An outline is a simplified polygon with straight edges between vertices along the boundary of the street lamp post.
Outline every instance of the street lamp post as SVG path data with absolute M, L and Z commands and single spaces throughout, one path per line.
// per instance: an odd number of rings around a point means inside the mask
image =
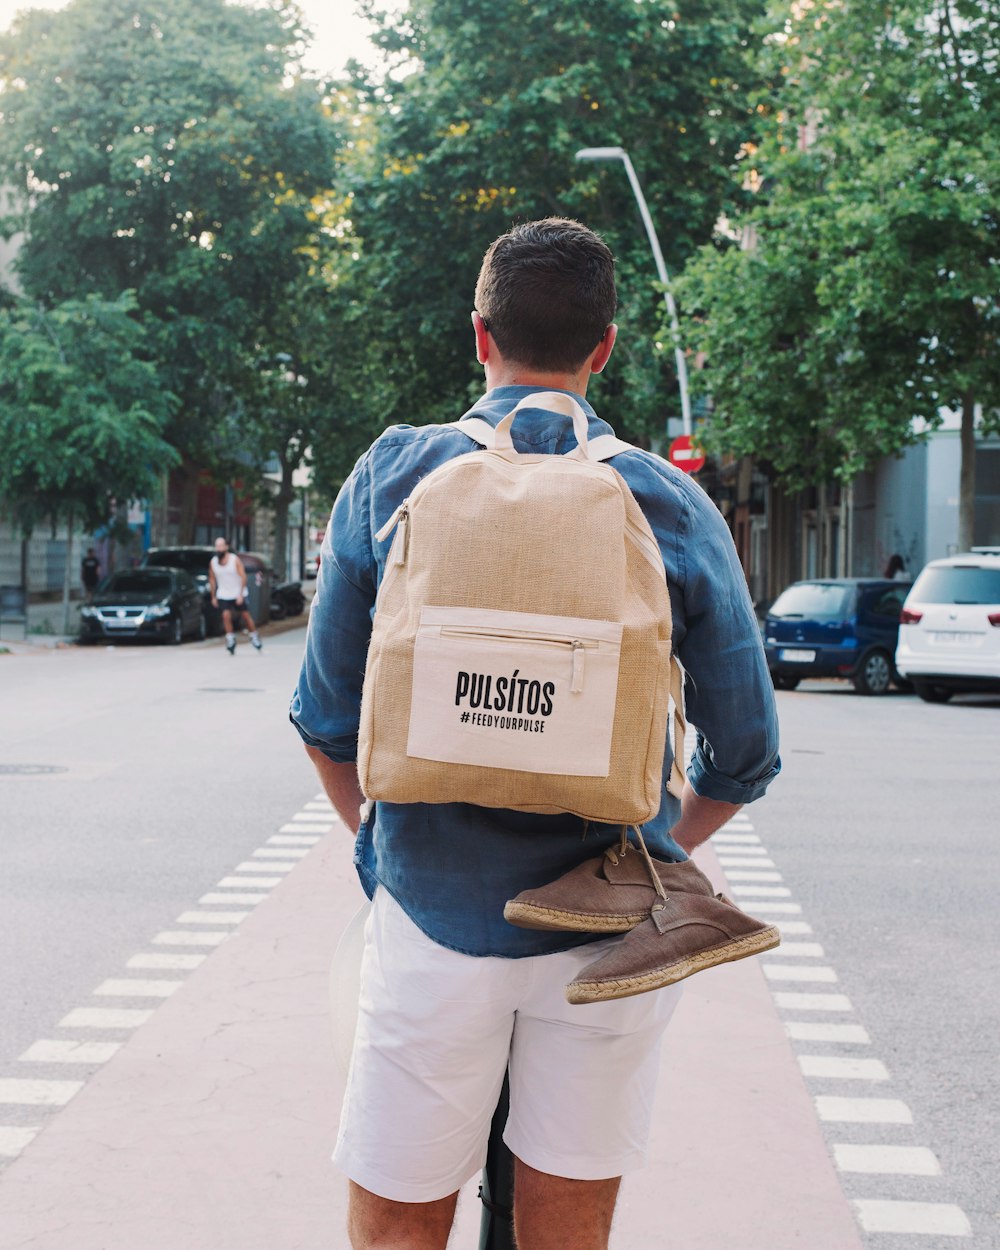
M 670 322 L 680 394 L 683 428 L 683 433 L 689 437 L 692 432 L 691 411 L 686 360 L 682 347 L 677 311 L 661 249 L 638 177 L 626 150 L 620 147 L 597 147 L 580 149 L 575 153 L 576 159 L 597 161 L 620 160 L 624 166 L 647 233 L 660 281 L 664 289 L 664 297 Z

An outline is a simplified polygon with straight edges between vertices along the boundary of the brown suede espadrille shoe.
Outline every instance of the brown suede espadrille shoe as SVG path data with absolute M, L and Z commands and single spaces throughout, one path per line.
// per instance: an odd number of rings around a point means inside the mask
M 504 918 L 513 925 L 531 929 L 615 934 L 628 932 L 648 918 L 653 904 L 660 895 L 651 875 L 654 871 L 663 892 L 715 896 L 709 880 L 691 860 L 675 863 L 646 857 L 639 847 L 631 845 L 623 832 L 621 844 L 571 870 L 553 882 L 538 888 L 523 891 L 507 903 L 504 910 Z
M 776 947 L 780 942 L 779 930 L 747 915 L 722 894 L 712 897 L 677 892 L 656 900 L 648 917 L 603 956 L 584 968 L 566 988 L 566 998 L 572 1004 L 584 1004 L 626 997 L 667 986 L 710 967 L 751 956 Z

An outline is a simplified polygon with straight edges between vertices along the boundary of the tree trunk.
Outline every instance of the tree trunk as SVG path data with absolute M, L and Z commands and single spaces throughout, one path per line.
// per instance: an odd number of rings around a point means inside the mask
M 179 491 L 179 511 L 178 540 L 179 545 L 192 545 L 195 540 L 197 521 L 197 507 L 199 470 L 198 466 L 186 460 L 177 471 Z
M 73 563 L 73 532 L 74 518 L 72 509 L 70 509 L 66 517 L 67 537 L 63 585 L 63 634 L 68 635 L 74 632 L 71 625 L 70 612 L 71 574 Z
M 294 465 L 283 452 L 279 457 L 281 468 L 281 482 L 275 499 L 274 544 L 273 560 L 276 580 L 280 583 L 287 580 L 288 514 L 290 506 L 295 496 L 295 490 L 293 482 Z
M 958 542 L 959 551 L 966 552 L 972 547 L 974 540 L 975 475 L 976 446 L 975 441 L 975 399 L 972 391 L 963 394 L 960 436 L 961 458 L 959 486 L 959 509 Z

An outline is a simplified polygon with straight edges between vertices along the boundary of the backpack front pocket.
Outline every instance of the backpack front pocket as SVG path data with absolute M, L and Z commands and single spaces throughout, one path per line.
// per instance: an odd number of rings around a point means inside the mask
M 563 776 L 608 777 L 622 637 L 622 623 L 517 612 L 423 606 L 415 639 L 407 752 L 409 757 L 440 762 Z

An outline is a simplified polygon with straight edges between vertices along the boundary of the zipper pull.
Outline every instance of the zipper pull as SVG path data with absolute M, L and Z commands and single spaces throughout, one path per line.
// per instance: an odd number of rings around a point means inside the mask
M 572 673 L 570 691 L 574 693 L 582 692 L 583 688 L 585 652 L 584 644 L 579 640 L 573 640 L 572 645 Z
M 409 531 L 408 526 L 409 511 L 404 503 L 400 515 L 397 536 L 394 546 L 399 546 L 394 561 L 395 566 L 401 566 L 405 564 L 407 556 Z
M 402 517 L 408 513 L 408 498 L 400 504 L 380 530 L 376 532 L 375 537 L 376 541 L 380 542 L 384 542 L 388 537 Z

